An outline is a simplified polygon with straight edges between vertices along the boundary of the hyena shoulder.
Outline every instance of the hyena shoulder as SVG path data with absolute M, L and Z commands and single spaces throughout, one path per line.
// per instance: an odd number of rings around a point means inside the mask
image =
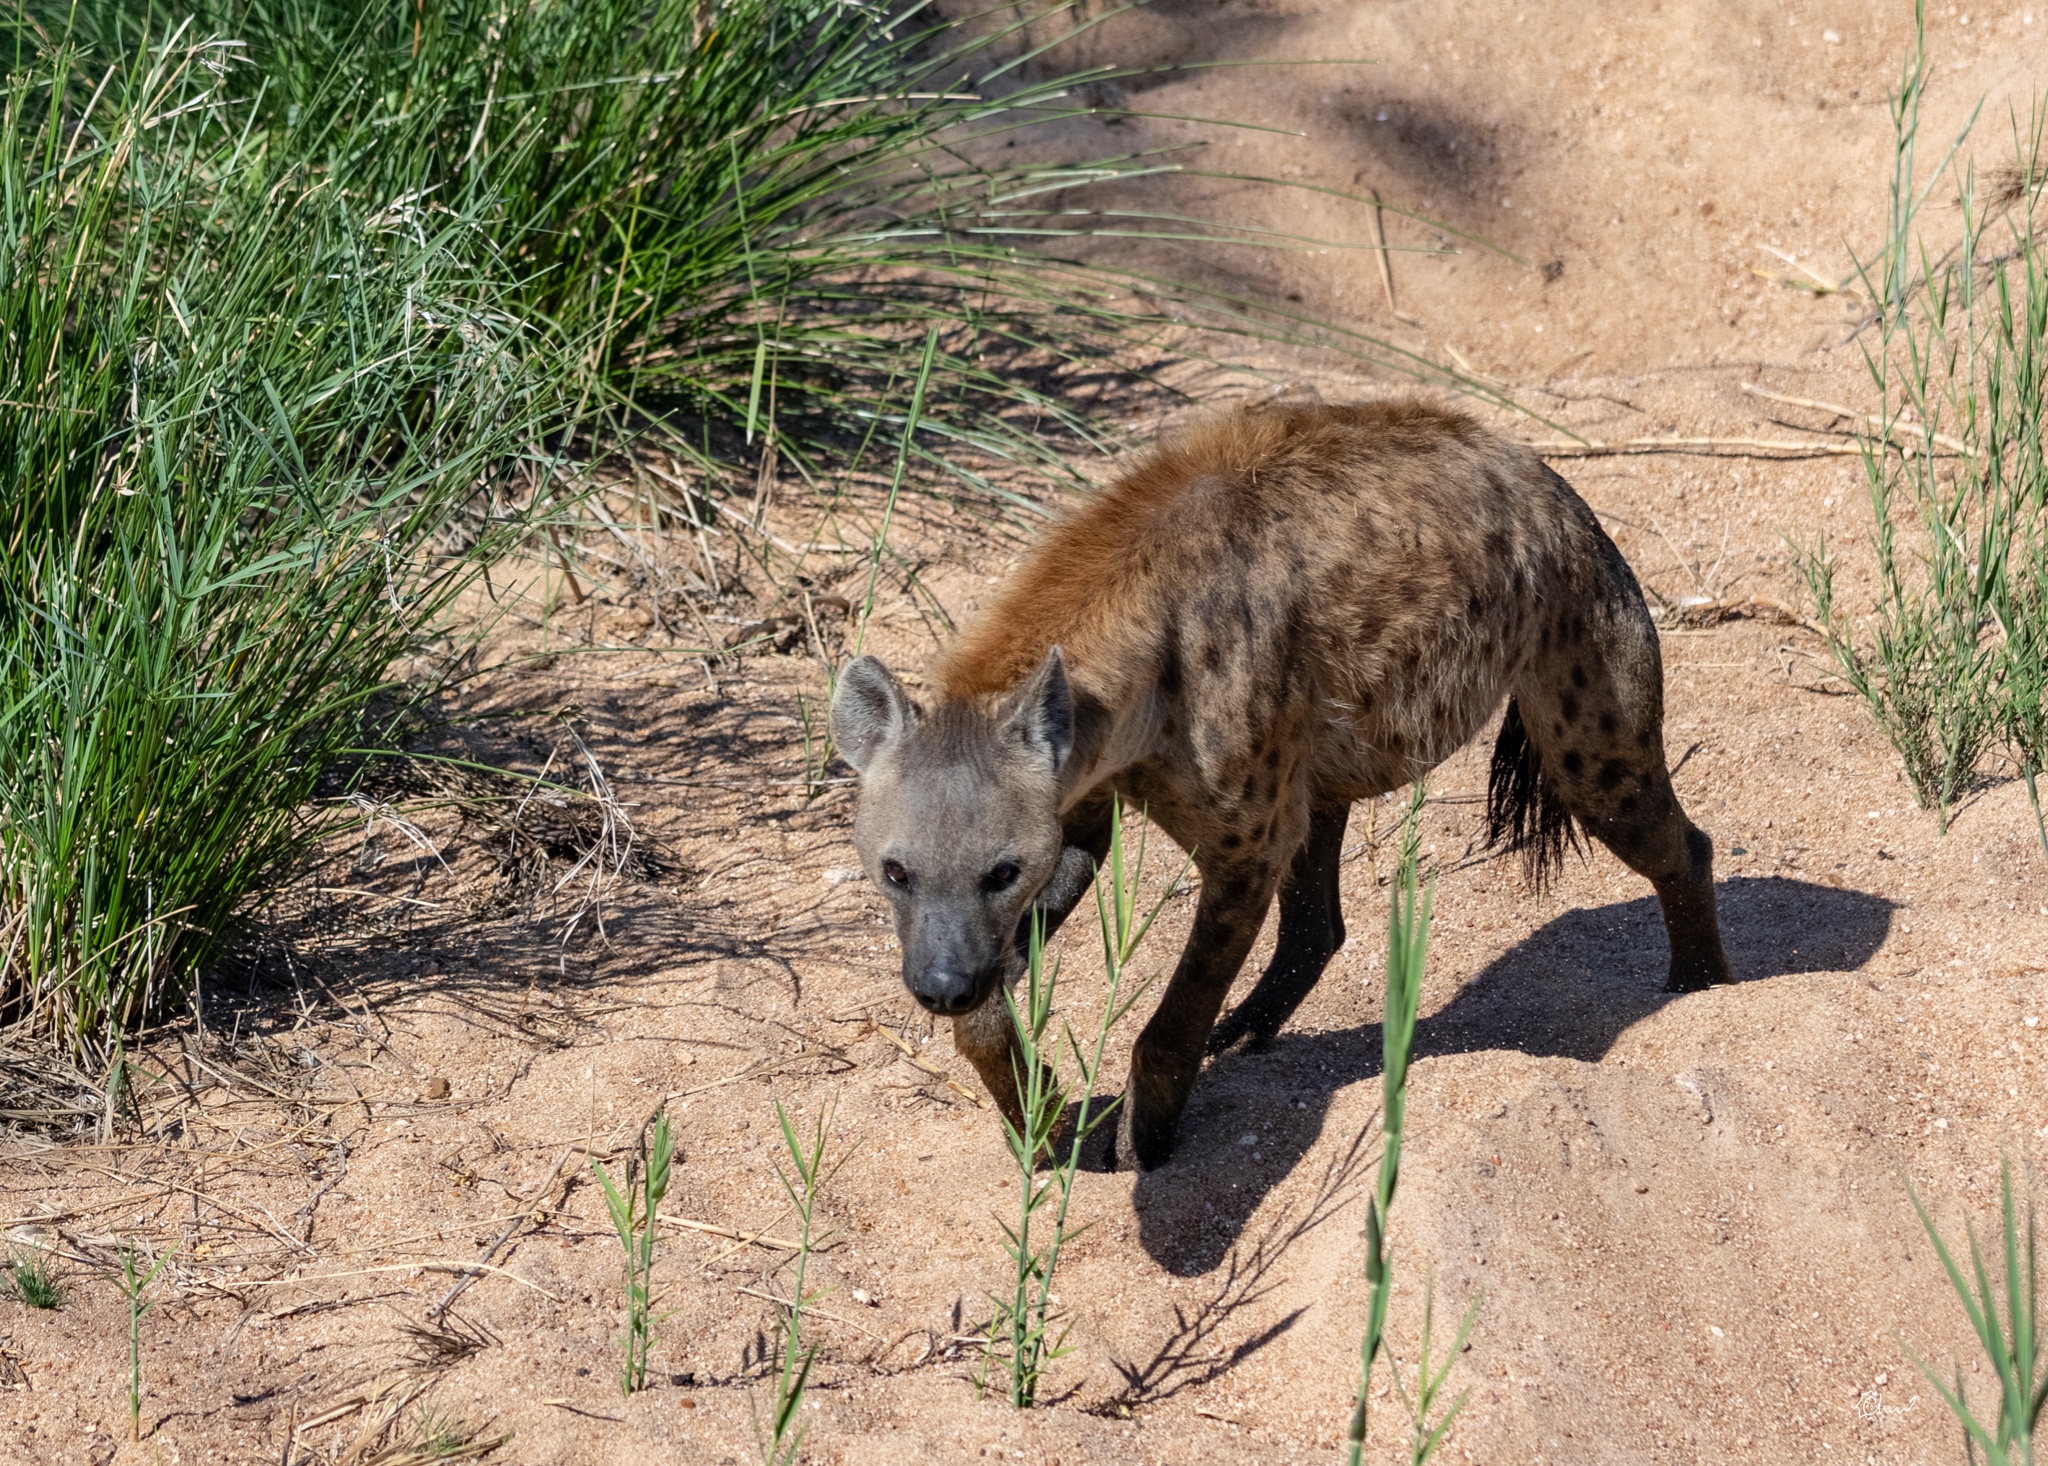
M 1310 556 L 1285 557 L 1276 565 L 1271 539 L 1254 544 L 1246 529 L 1267 516 L 1284 513 L 1303 542 L 1318 539 L 1345 510 L 1342 489 L 1367 498 L 1390 520 L 1422 515 L 1445 526 L 1472 527 L 1457 501 L 1490 485 L 1507 494 L 1524 494 L 1543 465 L 1495 437 L 1467 416 L 1417 399 L 1358 405 L 1241 409 L 1202 418 L 1156 443 L 1124 474 L 1057 520 L 973 624 L 947 649 L 934 670 L 936 683 L 952 698 L 988 698 L 1022 684 L 1053 645 L 1063 645 L 1082 666 L 1111 666 L 1165 614 L 1168 602 L 1233 581 L 1309 572 Z

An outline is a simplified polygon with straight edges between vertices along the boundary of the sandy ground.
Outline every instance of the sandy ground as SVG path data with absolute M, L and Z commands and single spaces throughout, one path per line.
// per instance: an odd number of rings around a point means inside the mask
M 824 1193 L 808 1460 L 844 1463 L 1330 1461 L 1347 1419 L 1365 1301 L 1360 1228 L 1377 1147 L 1379 967 L 1392 808 L 1355 813 L 1342 883 L 1352 939 L 1272 1052 L 1213 1061 L 1195 1093 L 1172 1164 L 1144 1176 L 1084 1173 L 1058 1292 L 1075 1332 L 1035 1412 L 976 1398 L 973 1337 L 1006 1273 L 997 1220 L 1016 1206 L 1015 1175 L 970 1073 L 902 992 L 882 901 L 849 871 L 850 789 L 807 800 L 803 716 L 823 687 L 807 646 L 702 668 L 625 574 L 543 632 L 507 625 L 493 652 L 539 654 L 478 681 L 449 746 L 535 769 L 580 733 L 633 821 L 640 858 L 591 926 L 559 940 L 573 888 L 529 921 L 508 900 L 491 831 L 432 808 L 417 815 L 446 862 L 420 858 L 395 828 L 348 841 L 278 915 L 267 956 L 209 987 L 203 1037 L 189 1019 L 149 1051 L 181 1085 L 145 1092 L 145 1133 L 98 1146 L 17 1140 L 0 1161 L 0 1215 L 11 1235 L 99 1259 L 124 1235 L 180 1249 L 143 1329 L 145 1443 L 127 1442 L 126 1306 L 102 1274 L 74 1261 L 67 1308 L 0 1307 L 0 1462 L 331 1461 L 413 1391 L 520 1462 L 745 1461 L 788 1253 L 727 1235 L 785 1237 L 774 1103 L 807 1126 L 828 1109 L 837 1168 Z M 1959 1436 L 1911 1360 L 1963 1353 L 1966 1326 L 1911 1211 L 1910 1184 L 1949 1228 L 1989 1220 L 2002 1155 L 2026 1172 L 2048 1153 L 2048 886 L 2022 787 L 1994 778 L 1942 836 L 1802 628 L 1754 616 L 1666 633 L 1668 743 L 1682 800 L 1717 842 L 1734 986 L 1675 999 L 1660 992 L 1665 946 L 1649 890 L 1602 851 L 1534 897 L 1509 862 L 1474 859 L 1484 751 L 1461 753 L 1433 781 L 1425 846 L 1441 873 L 1394 1245 L 1393 1350 L 1411 1368 L 1428 1276 L 1443 1314 L 1479 1307 L 1451 1387 L 1472 1393 L 1447 1455 L 1477 1462 L 1936 1462 L 1960 1457 Z M 1394 218 L 1394 305 L 1366 252 L 1180 260 L 1270 301 L 1471 363 L 1552 420 L 1603 442 L 1657 434 L 1817 441 L 1836 418 L 1741 390 L 1869 406 L 1852 301 L 1779 284 L 1804 268 L 1837 280 L 1878 237 L 1890 140 L 1883 98 L 1911 36 L 1906 6 L 1159 2 L 1077 47 L 1084 59 L 1374 58 L 1376 65 L 1189 71 L 1127 93 L 1144 110 L 1250 119 L 1302 135 L 1207 133 L 1210 166 L 1381 193 L 1521 254 L 1437 253 L 1438 232 Z M 1667 456 L 1557 459 L 1656 593 L 1797 601 L 1786 536 L 1849 544 L 1845 603 L 1868 587 L 1854 552 L 1867 512 L 1855 459 Z M 586 1158 L 612 1161 L 665 1096 L 683 1145 L 665 1215 L 653 1388 L 624 1400 L 616 1385 L 620 1260 Z M 1980 160 L 2007 160 L 2007 108 L 2028 107 L 2048 19 L 2016 4 L 1937 12 L 1927 135 L 1943 138 L 1987 95 Z M 971 520 L 920 504 L 901 527 L 922 591 L 887 581 L 870 648 L 915 667 L 1017 553 Z M 1355 206 L 1184 182 L 1181 201 L 1328 238 L 1369 238 Z M 410 1330 L 510 1224 L 511 1235 L 432 1341 Z M 1320 359 L 1272 364 L 1334 398 L 1387 390 Z M 1091 936 L 1064 941 L 1070 1012 L 1100 1001 Z M 1190 139 L 1191 124 L 1131 121 L 1098 128 L 1103 149 Z M 1139 970 L 1170 965 L 1193 903 L 1171 899 Z M 1381 1396 L 1372 1459 L 1403 1459 L 1397 1401 Z

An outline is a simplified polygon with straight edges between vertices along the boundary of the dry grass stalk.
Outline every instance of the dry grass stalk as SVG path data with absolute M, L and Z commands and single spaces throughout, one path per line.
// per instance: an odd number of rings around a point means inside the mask
M 1524 444 L 1546 458 L 1581 458 L 1659 454 L 1682 454 L 1715 457 L 1743 457 L 1783 459 L 1862 455 L 1863 449 L 1858 444 L 1786 440 L 1709 437 L 1646 437 L 1612 441 L 1574 441 L 1528 442 Z
M 1928 440 L 1950 453 L 1966 457 L 1970 451 L 1963 443 L 1949 435 L 1937 433 L 1925 436 L 1912 422 L 1894 421 L 1888 425 L 1878 414 L 1861 412 L 1836 404 L 1772 392 L 1750 383 L 1743 383 L 1742 390 L 1746 393 L 1780 403 L 1828 413 L 1839 419 L 1860 422 L 1886 431 L 1893 437 L 1909 444 Z
M 899 1033 L 880 1023 L 874 1023 L 873 1029 L 897 1048 L 912 1066 L 944 1083 L 950 1090 L 981 1108 L 986 1108 L 988 1103 L 985 1097 L 956 1081 L 944 1070 L 923 1057 L 913 1045 Z
M 1373 222 L 1379 274 L 1390 313 L 1398 313 L 1381 197 L 1378 190 L 1374 188 L 1371 192 Z

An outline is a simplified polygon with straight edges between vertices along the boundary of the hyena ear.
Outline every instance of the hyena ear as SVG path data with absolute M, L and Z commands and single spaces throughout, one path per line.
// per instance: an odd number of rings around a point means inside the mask
M 830 718 L 832 736 L 842 756 L 858 772 L 865 773 L 881 750 L 900 736 L 917 720 L 917 710 L 893 675 L 877 658 L 863 655 L 853 660 L 839 673 Z
M 1055 645 L 1018 695 L 1017 702 L 1005 724 L 1006 730 L 1020 741 L 1026 749 L 1044 760 L 1053 774 L 1061 772 L 1073 748 L 1075 732 L 1074 704 L 1060 646 Z

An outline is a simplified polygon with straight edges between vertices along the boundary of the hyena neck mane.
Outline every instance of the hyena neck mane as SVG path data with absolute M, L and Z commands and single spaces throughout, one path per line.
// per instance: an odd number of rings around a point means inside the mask
M 1034 678 L 1054 647 L 1060 648 L 1072 697 L 1074 746 L 1062 776 L 1063 794 L 1075 799 L 1143 751 L 1156 708 L 1164 643 L 1159 612 L 1163 582 L 1176 568 L 1165 529 L 1175 506 L 1215 470 L 1204 432 L 1154 450 L 1147 460 L 1054 525 L 930 670 L 943 700 L 998 711 Z

